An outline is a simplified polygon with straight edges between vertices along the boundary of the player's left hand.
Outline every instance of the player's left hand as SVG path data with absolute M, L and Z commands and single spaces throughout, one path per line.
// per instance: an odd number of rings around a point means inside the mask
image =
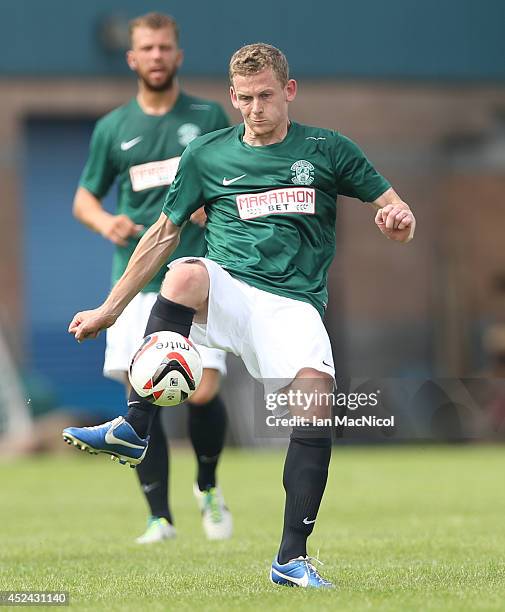
M 193 213 L 190 218 L 190 221 L 195 224 L 198 225 L 203 228 L 205 226 L 207 219 L 207 215 L 206 215 L 204 207 L 202 206 Z
M 69 326 L 68 331 L 74 335 L 75 339 L 79 342 L 89 338 L 96 338 L 102 330 L 104 330 L 113 325 L 117 317 L 114 315 L 104 313 L 101 308 L 97 308 L 97 309 L 79 312 L 73 318 Z
M 415 229 L 415 217 L 408 207 L 389 204 L 378 210 L 375 217 L 375 223 L 383 234 L 390 239 L 401 242 L 409 242 L 413 237 Z

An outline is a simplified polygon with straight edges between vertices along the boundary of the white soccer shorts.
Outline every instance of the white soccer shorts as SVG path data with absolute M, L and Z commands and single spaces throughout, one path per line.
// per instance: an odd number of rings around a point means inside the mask
M 125 374 L 128 370 L 132 356 L 138 348 L 143 338 L 149 315 L 157 297 L 157 293 L 150 292 L 146 293 L 140 293 L 131 301 L 117 320 L 107 331 L 105 358 L 103 372 L 105 377 L 125 383 Z M 194 341 L 201 356 L 203 368 L 218 370 L 222 375 L 226 375 L 226 352 L 197 344 L 191 333 L 190 338 Z
M 192 338 L 200 345 L 222 349 L 241 357 L 250 374 L 270 389 L 280 388 L 276 381 L 291 382 L 302 368 L 311 368 L 326 373 L 334 378 L 335 373 L 330 340 L 320 316 L 315 307 L 308 303 L 281 296 L 258 289 L 234 278 L 218 264 L 206 258 L 187 257 L 174 260 L 169 267 L 198 260 L 205 264 L 210 280 L 208 315 L 206 324 L 193 323 Z

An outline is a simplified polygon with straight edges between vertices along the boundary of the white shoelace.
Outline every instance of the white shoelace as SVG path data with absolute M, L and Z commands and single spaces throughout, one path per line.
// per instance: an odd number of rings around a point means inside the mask
M 117 418 L 111 421 L 107 422 L 94 426 L 85 427 L 84 429 L 91 430 L 95 430 L 108 426 L 115 424 L 117 424 L 122 417 L 117 417 Z
M 322 566 L 325 564 L 319 559 L 319 549 L 317 555 L 318 556 L 308 556 L 304 559 L 308 572 L 313 574 L 321 583 L 330 583 L 326 580 L 318 573 L 317 568 L 316 568 L 313 563 L 314 562 Z

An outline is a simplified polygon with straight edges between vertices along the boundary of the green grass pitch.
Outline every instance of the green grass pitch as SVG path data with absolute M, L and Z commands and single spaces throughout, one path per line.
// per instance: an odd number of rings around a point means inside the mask
M 138 547 L 132 540 L 143 530 L 146 513 L 133 470 L 115 464 L 103 457 L 94 457 L 70 451 L 60 457 L 24 460 L 0 464 L 0 590 L 22 589 L 69 590 L 72 607 L 82 610 L 297 610 L 471 611 L 505 610 L 505 448 L 474 446 L 443 447 L 422 446 L 394 448 L 338 448 L 334 451 L 329 482 L 309 551 L 326 562 L 321 572 L 338 585 L 334 591 L 312 591 L 275 587 L 267 579 L 270 561 L 277 548 L 281 527 L 283 493 L 281 487 L 283 451 L 227 451 L 222 461 L 221 482 L 235 519 L 235 534 L 231 542 L 205 542 L 191 489 L 194 465 L 190 452 L 183 449 L 173 452 L 171 486 L 178 539 L 149 547 Z

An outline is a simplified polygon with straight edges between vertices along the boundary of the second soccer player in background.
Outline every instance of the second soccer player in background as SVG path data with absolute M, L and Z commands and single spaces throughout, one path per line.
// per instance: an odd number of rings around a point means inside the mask
M 130 22 L 131 49 L 127 52 L 127 63 L 138 76 L 138 96 L 99 120 L 93 133 L 89 156 L 75 196 L 74 213 L 78 220 L 116 245 L 113 263 L 112 283 L 120 278 L 144 231 L 159 218 L 166 189 L 175 176 L 180 156 L 187 145 L 199 135 L 228 126 L 226 114 L 217 103 L 187 95 L 181 91 L 177 79 L 177 71 L 183 60 L 177 23 L 168 15 L 149 13 Z M 225 408 L 218 394 L 221 374 L 226 374 L 225 352 L 198 346 L 203 361 L 204 373 L 201 385 L 188 404 L 188 430 L 197 459 L 198 469 L 194 492 L 202 512 L 204 529 L 208 539 L 225 539 L 232 535 L 232 520 L 216 482 L 216 468 L 224 443 L 226 428 Z M 151 543 L 176 536 L 168 500 L 168 444 L 161 424 L 159 411 L 153 411 L 154 421 L 151 428 L 149 449 L 137 472 L 150 512 L 147 530 L 136 542 Z M 142 338 L 165 273 L 162 269 L 135 298 L 107 334 L 104 375 L 124 383 L 129 393 L 127 374 L 130 358 Z M 205 214 L 202 209 L 195 213 L 182 235 L 180 244 L 172 258 L 204 255 L 206 250 L 204 235 Z M 117 212 L 112 215 L 104 209 L 101 201 L 117 178 L 118 184 Z

